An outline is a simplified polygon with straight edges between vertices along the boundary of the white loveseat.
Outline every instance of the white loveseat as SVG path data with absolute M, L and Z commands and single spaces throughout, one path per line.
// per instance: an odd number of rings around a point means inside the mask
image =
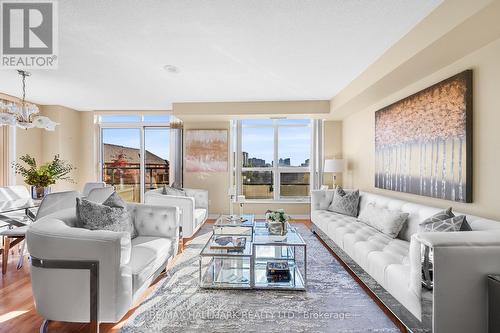
M 419 232 L 419 223 L 443 209 L 408 202 L 370 193 L 362 192 L 359 207 L 361 212 L 371 202 L 391 210 L 399 210 L 410 214 L 407 222 L 397 238 L 393 239 L 352 217 L 331 212 L 327 210 L 333 198 L 333 190 L 319 191 L 312 191 L 311 208 L 311 219 L 314 225 L 340 248 L 380 285 L 415 316 L 419 321 L 422 317 L 421 297 L 422 293 L 421 278 L 422 243 L 434 249 L 434 284 L 432 308 L 432 327 L 434 333 L 464 332 L 487 333 L 487 274 L 500 272 L 500 222 L 467 215 L 467 220 L 474 231 L 462 232 L 443 232 L 423 233 Z
M 89 230 L 76 227 L 77 223 L 76 209 L 72 208 L 61 210 L 45 217 L 30 226 L 27 232 L 27 246 L 32 257 L 31 278 L 34 299 L 37 311 L 47 320 L 78 322 L 118 322 L 143 292 L 166 266 L 169 260 L 177 253 L 179 240 L 179 212 L 177 208 L 129 203 L 127 207 L 132 216 L 138 236 L 131 240 L 129 233 L 100 230 Z M 91 288 L 91 280 L 88 265 L 98 262 L 97 287 Z M 92 303 L 96 300 L 92 295 L 92 289 L 97 290 L 97 316 L 92 316 Z M 62 269 L 56 268 L 61 265 L 66 266 Z
M 209 199 L 207 190 L 183 188 L 186 196 L 167 195 L 162 193 L 164 188 L 157 189 L 146 192 L 145 197 L 145 204 L 179 207 L 181 216 L 182 238 L 190 238 L 208 218 L 208 211 Z

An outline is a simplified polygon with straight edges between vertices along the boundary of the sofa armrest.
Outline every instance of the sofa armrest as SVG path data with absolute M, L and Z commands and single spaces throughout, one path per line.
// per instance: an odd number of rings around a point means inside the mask
M 198 208 L 207 209 L 208 212 L 209 200 L 208 190 L 198 189 L 194 189 L 184 188 L 186 195 L 195 199 L 195 208 Z
M 27 243 L 30 254 L 34 257 L 42 260 L 87 261 L 98 261 L 99 289 L 99 321 L 118 321 L 132 304 L 132 282 L 130 262 L 131 250 L 131 241 L 129 232 L 115 232 L 103 230 L 90 230 L 68 226 L 64 221 L 50 215 L 30 225 L 27 231 Z M 46 319 L 53 320 L 85 322 L 90 319 L 89 304 L 89 296 L 90 284 L 88 271 L 79 269 L 54 269 L 31 266 L 31 278 L 33 294 L 37 310 Z
M 71 227 L 61 220 L 48 216 L 30 225 L 27 231 L 27 243 L 30 254 L 38 258 L 43 259 L 86 260 L 96 260 L 103 261 L 105 265 L 112 265 L 117 266 L 128 263 L 130 259 L 131 245 L 130 233 L 124 232 L 116 232 L 104 230 L 90 230 L 82 228 Z
M 421 244 L 431 247 L 433 251 L 433 332 L 487 332 L 487 274 L 500 273 L 500 231 L 496 230 L 487 231 L 447 232 L 418 233 L 412 236 L 412 243 Z M 464 306 L 463 300 L 466 300 L 467 306 Z
M 311 193 L 311 211 L 314 210 L 326 210 L 330 205 L 332 201 L 333 197 L 334 190 L 312 190 Z
M 478 247 L 485 246 L 500 246 L 500 230 L 490 230 L 486 231 L 479 231 L 457 232 L 424 232 L 415 234 L 413 237 L 421 243 L 432 248 L 445 247 L 478 246 Z

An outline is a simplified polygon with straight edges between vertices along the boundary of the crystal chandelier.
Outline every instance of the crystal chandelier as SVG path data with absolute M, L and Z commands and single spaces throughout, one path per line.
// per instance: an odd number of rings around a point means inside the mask
M 34 104 L 26 102 L 25 98 L 26 92 L 26 77 L 32 75 L 28 72 L 23 70 L 18 70 L 18 74 L 22 76 L 22 99 L 20 103 L 3 100 L 0 99 L 0 126 L 5 125 L 17 126 L 24 129 L 35 128 L 41 128 L 50 131 L 54 131 L 56 126 L 58 124 L 47 117 L 36 115 L 40 112 L 38 107 Z

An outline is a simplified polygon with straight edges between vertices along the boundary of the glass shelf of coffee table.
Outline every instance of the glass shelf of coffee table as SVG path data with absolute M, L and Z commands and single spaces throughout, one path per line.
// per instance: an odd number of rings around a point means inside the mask
M 216 237 L 221 237 L 221 235 L 213 234 L 200 253 L 199 260 L 199 284 L 201 288 L 216 289 L 250 289 L 253 283 L 252 279 L 253 275 L 253 249 L 251 243 L 251 235 L 245 236 L 246 240 L 245 248 L 241 250 L 215 249 L 210 247 Z
M 288 232 L 284 235 L 272 235 L 264 228 L 255 227 L 254 232 L 253 253 L 254 259 L 254 289 L 274 289 L 297 290 L 306 290 L 307 284 L 307 254 L 306 243 L 300 234 L 292 227 L 288 224 L 287 228 Z M 290 277 L 290 281 L 268 281 L 267 276 L 267 263 L 271 261 L 276 262 L 284 261 L 288 263 Z
M 255 223 L 255 219 L 254 215 L 246 214 L 248 215 L 227 215 L 221 214 L 216 220 L 213 226 L 213 233 L 220 235 L 241 235 L 252 236 Z

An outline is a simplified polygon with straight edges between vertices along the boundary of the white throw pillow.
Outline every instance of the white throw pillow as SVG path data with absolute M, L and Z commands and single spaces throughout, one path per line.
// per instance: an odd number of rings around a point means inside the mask
M 390 210 L 386 208 L 377 206 L 375 203 L 368 203 L 366 207 L 362 210 L 358 218 L 358 221 L 362 222 L 391 237 L 392 238 L 396 238 L 402 228 L 407 220 L 409 214 L 400 211 L 396 211 Z

